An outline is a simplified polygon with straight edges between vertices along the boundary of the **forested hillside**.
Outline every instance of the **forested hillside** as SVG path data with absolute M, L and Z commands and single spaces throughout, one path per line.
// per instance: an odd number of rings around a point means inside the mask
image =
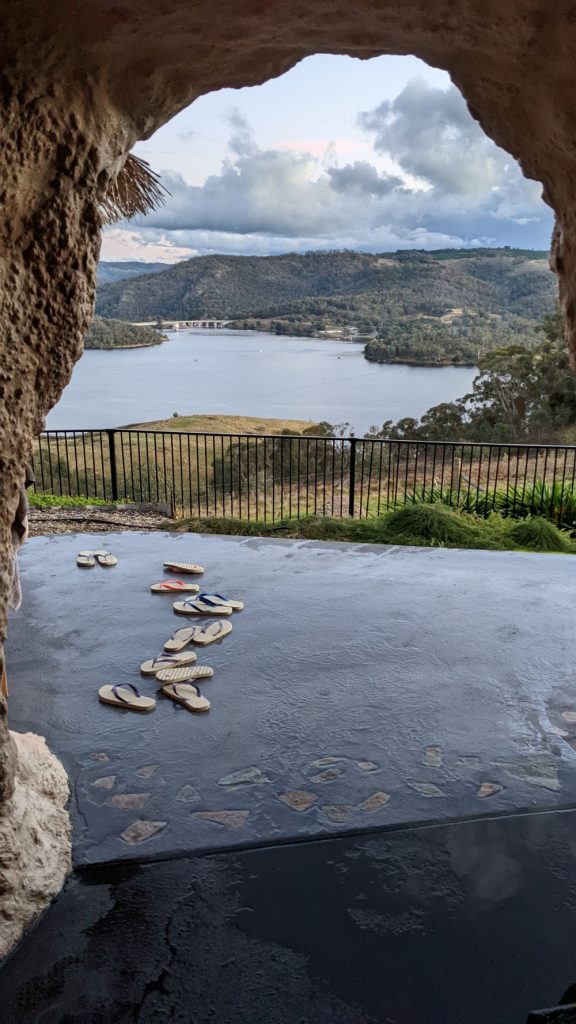
M 542 253 L 527 255 L 510 250 L 463 250 L 434 253 L 415 251 L 380 254 L 348 252 L 320 252 L 264 257 L 208 256 L 187 260 L 159 273 L 140 276 L 100 286 L 97 295 L 97 314 L 126 320 L 185 319 L 216 316 L 283 333 L 310 333 L 353 326 L 364 332 L 380 331 L 389 320 L 424 315 L 440 317 L 454 309 L 538 320 L 552 308 L 556 282 Z
M 132 278 L 145 274 L 155 273 L 170 269 L 172 264 L 158 262 L 154 263 L 148 263 L 140 261 L 105 261 L 103 260 L 99 262 L 97 272 L 97 281 L 98 285 L 109 283 Z
M 122 321 L 107 319 L 95 316 L 84 341 L 84 348 L 89 349 L 105 349 L 143 347 L 157 345 L 166 340 L 166 336 L 155 329 L 136 326 Z

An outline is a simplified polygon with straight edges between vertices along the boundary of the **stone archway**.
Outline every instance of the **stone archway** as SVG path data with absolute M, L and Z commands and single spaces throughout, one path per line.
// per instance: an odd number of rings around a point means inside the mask
M 221 88 L 254 85 L 281 74 L 307 55 L 323 52 L 367 58 L 384 54 L 414 54 L 451 74 L 486 133 L 518 159 L 525 173 L 543 183 L 545 198 L 558 215 L 553 250 L 571 350 L 576 354 L 576 200 L 574 194 L 576 147 L 572 96 L 576 80 L 576 21 L 571 0 L 454 0 L 315 0 L 241 0 L 216 12 L 214 0 L 101 0 L 96 4 L 89 0 L 4 0 L 0 79 L 2 184 L 0 190 L 0 302 L 2 330 L 0 356 L 0 639 L 5 637 L 10 574 L 10 526 L 17 501 L 17 488 L 32 440 L 69 379 L 92 312 L 100 228 L 99 203 L 118 174 L 134 141 L 148 136 L 199 95 Z M 12 828 L 12 843 L 18 843 L 14 813 L 15 750 L 8 737 L 4 703 L 0 700 L 0 792 L 5 830 Z

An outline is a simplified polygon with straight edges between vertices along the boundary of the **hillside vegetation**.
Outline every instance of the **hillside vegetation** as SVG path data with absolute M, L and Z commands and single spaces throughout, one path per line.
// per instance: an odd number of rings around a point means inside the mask
M 151 328 L 139 327 L 121 320 L 105 319 L 95 315 L 84 341 L 84 347 L 88 349 L 110 349 L 144 347 L 155 345 L 167 340 L 166 336 L 160 332 Z
M 148 263 L 140 261 L 100 261 L 98 265 L 97 274 L 97 281 L 98 285 L 132 278 L 140 275 L 161 272 L 170 268 L 172 264 L 159 262 L 153 263 Z
M 186 319 L 214 316 L 232 319 L 238 327 L 251 327 L 283 333 L 315 334 L 331 330 L 357 328 L 360 333 L 378 333 L 392 322 L 419 316 L 441 318 L 457 308 L 468 314 L 490 314 L 505 320 L 537 320 L 552 309 L 556 282 L 542 253 L 525 254 L 511 250 L 466 250 L 433 252 L 412 251 L 381 254 L 346 252 L 320 252 L 265 257 L 207 256 L 184 261 L 164 271 L 100 286 L 97 295 L 97 314 L 129 320 Z

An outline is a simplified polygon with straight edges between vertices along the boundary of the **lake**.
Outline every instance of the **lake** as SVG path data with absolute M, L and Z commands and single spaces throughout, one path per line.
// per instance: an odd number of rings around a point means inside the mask
M 290 338 L 253 332 L 198 330 L 168 332 L 169 341 L 156 347 L 120 350 L 87 350 L 75 368 L 71 382 L 46 420 L 48 429 L 97 429 L 168 418 L 175 412 L 185 416 L 196 413 L 231 414 L 336 422 L 348 421 L 355 434 L 363 434 L 371 425 L 408 416 L 418 417 L 431 406 L 467 394 L 477 370 L 470 367 L 418 367 L 369 363 L 363 357 L 361 344 L 302 338 Z

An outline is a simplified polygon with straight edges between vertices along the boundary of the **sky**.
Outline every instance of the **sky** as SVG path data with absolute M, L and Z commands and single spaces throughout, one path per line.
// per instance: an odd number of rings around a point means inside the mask
M 366 61 L 345 57 L 321 55 L 308 58 L 282 76 L 257 87 L 220 91 L 200 98 L 133 151 L 159 173 L 170 195 L 160 211 L 105 230 L 101 259 L 175 262 L 184 258 L 213 253 L 263 255 L 319 249 L 349 249 L 378 252 L 410 248 L 501 246 L 548 249 L 552 226 L 552 211 L 541 201 L 541 184 L 524 178 L 515 160 L 486 137 L 447 74 L 412 57 L 380 57 Z

